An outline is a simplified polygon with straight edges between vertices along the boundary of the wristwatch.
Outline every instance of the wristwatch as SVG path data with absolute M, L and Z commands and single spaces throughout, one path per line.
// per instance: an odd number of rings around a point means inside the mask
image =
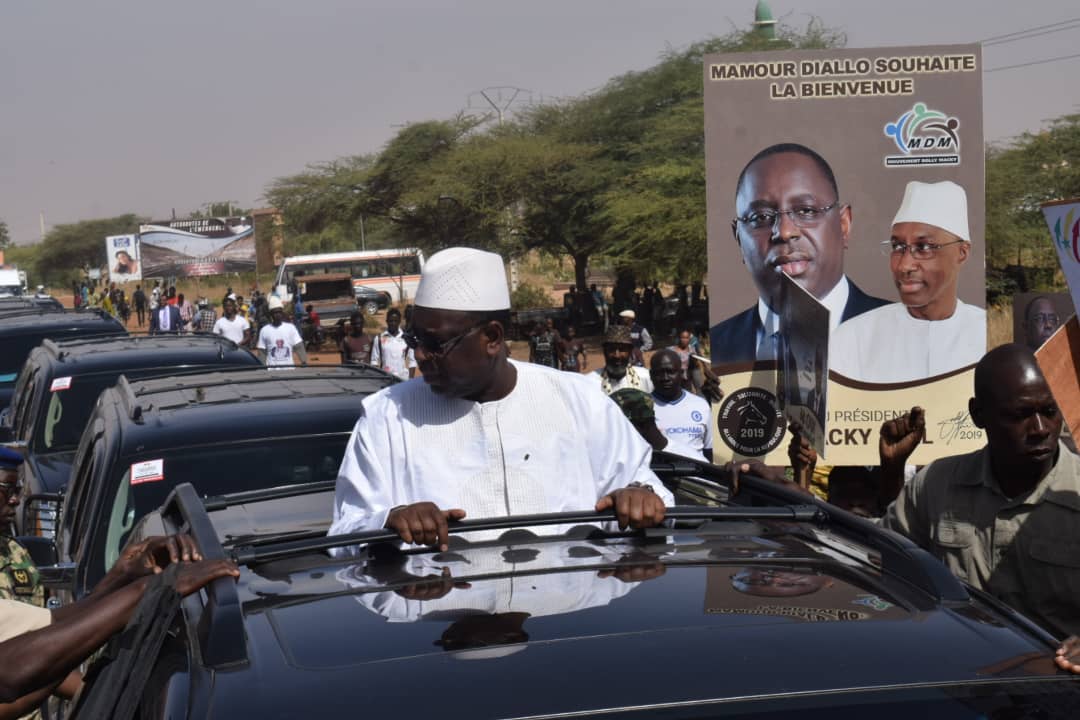
M 630 483 L 625 487 L 632 488 L 638 488 L 647 490 L 655 494 L 655 490 L 650 484 L 642 482 L 636 481 Z

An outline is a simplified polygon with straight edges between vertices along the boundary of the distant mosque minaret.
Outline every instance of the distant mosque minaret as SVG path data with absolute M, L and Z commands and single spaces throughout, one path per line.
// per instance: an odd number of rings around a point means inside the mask
M 776 26 L 777 22 L 773 17 L 771 10 L 765 0 L 758 0 L 756 7 L 754 25 L 756 33 L 761 37 L 768 40 L 776 40 Z

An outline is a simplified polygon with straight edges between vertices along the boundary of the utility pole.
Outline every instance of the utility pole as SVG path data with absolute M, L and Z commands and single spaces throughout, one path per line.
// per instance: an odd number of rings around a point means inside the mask
M 481 90 L 470 94 L 467 99 L 466 114 L 482 114 L 486 116 L 491 116 L 493 112 L 500 126 L 504 123 L 506 115 L 514 104 L 519 100 L 527 106 L 533 105 L 532 90 L 509 86 L 486 87 Z M 484 106 L 485 101 L 488 107 Z

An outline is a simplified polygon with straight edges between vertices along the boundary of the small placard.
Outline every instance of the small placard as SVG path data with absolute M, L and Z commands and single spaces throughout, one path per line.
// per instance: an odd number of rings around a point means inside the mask
M 130 484 L 135 485 L 148 482 L 160 481 L 164 479 L 163 468 L 163 459 L 148 460 L 131 464 L 130 475 Z
M 53 392 L 70 389 L 73 379 L 70 375 L 66 377 L 60 377 L 53 379 L 50 387 L 50 391 Z

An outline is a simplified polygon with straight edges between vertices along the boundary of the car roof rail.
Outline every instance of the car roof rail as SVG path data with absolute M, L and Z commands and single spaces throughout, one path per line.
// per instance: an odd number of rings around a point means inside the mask
M 126 375 L 121 374 L 117 379 L 115 387 L 119 393 L 121 398 L 125 405 L 125 413 L 134 423 L 143 424 L 143 410 Z
M 242 664 L 248 661 L 243 615 L 235 579 L 231 576 L 216 579 L 205 587 L 206 603 L 202 604 L 198 593 L 184 599 L 184 606 L 195 623 L 195 631 L 202 664 L 206 667 L 216 669 Z M 183 483 L 174 488 L 162 506 L 160 517 L 177 532 L 186 532 L 192 537 L 204 559 L 210 560 L 228 559 L 218 539 L 216 531 L 199 495 L 190 483 Z
M 203 498 L 203 504 L 208 513 L 241 504 L 293 497 L 335 490 L 336 480 L 322 481 L 279 486 L 207 497 Z
M 234 547 L 230 554 L 235 563 L 246 565 L 279 560 L 288 557 L 340 547 L 398 541 L 399 537 L 395 530 L 379 529 L 331 536 L 321 532 L 317 538 L 289 540 L 263 547 L 250 544 Z M 824 522 L 828 517 L 819 506 L 813 505 L 787 505 L 766 507 L 729 506 L 725 507 L 679 506 L 666 508 L 665 515 L 667 519 L 682 520 L 780 520 L 792 522 Z M 511 516 L 449 522 L 448 528 L 449 534 L 539 526 L 580 524 L 613 521 L 616 513 L 612 510 L 603 512 L 588 510 Z
M 66 354 L 65 351 L 60 348 L 55 340 L 51 338 L 46 338 L 41 341 L 41 346 L 46 350 L 55 356 L 57 360 L 63 360 Z
M 943 604 L 966 604 L 971 598 L 964 585 L 938 560 L 907 538 L 883 528 L 867 520 L 798 491 L 750 473 L 740 473 L 737 501 L 749 500 L 750 506 L 784 504 L 815 504 L 827 515 L 830 529 L 835 529 L 880 554 L 882 565 L 887 567 L 889 572 L 927 593 Z M 723 467 L 665 453 L 655 453 L 651 468 L 666 483 L 677 485 L 679 477 L 692 473 L 694 481 L 712 483 L 733 493 L 735 489 L 730 487 Z

